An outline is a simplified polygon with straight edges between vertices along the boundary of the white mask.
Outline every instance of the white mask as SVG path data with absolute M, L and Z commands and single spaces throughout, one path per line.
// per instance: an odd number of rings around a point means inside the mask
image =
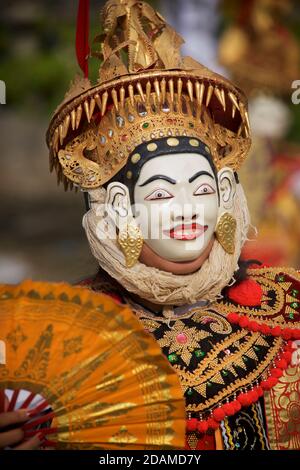
M 234 176 L 232 170 L 225 168 L 218 173 L 218 183 L 208 159 L 197 153 L 178 153 L 158 156 L 147 161 L 142 167 L 137 181 L 134 188 L 134 206 L 131 212 L 128 188 L 120 182 L 109 183 L 108 189 L 107 204 L 111 205 L 118 214 L 117 220 L 134 216 L 137 224 L 141 229 L 144 240 L 153 251 L 161 257 L 167 260 L 177 262 L 184 262 L 191 261 L 199 257 L 207 248 L 214 234 L 219 215 L 231 206 L 235 188 Z M 218 194 L 218 184 L 220 189 L 220 202 Z
M 161 156 L 147 161 L 142 168 L 134 190 L 134 199 L 137 206 L 143 204 L 145 208 L 136 219 L 142 231 L 145 241 L 155 253 L 170 261 L 189 261 L 195 259 L 205 250 L 213 235 L 218 217 L 218 197 L 216 180 L 212 169 L 207 159 L 199 154 L 185 154 L 179 153 L 170 155 Z

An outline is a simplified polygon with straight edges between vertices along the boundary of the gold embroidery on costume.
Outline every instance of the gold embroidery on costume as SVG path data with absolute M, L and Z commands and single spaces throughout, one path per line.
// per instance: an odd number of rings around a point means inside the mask
M 193 321 L 201 323 L 208 323 L 211 330 L 214 333 L 225 334 L 223 335 L 229 334 L 233 331 L 230 323 L 224 318 L 218 314 L 211 311 L 205 311 L 195 308 L 197 309 L 191 309 L 191 312 L 195 312 L 193 315 Z
M 234 331 L 225 318 L 215 311 L 204 307 L 190 309 L 187 316 L 183 313 L 180 320 L 176 319 L 170 322 L 169 318 L 152 313 L 132 303 L 132 308 L 146 329 L 149 321 L 153 321 L 151 331 L 164 351 L 179 376 L 182 388 L 187 398 L 186 410 L 190 412 L 203 412 L 215 406 L 227 397 L 233 398 L 234 394 L 258 380 L 276 357 L 283 344 L 282 338 L 272 338 L 271 340 L 259 333 L 252 333 L 242 329 Z M 211 345 L 209 352 L 204 353 L 202 347 L 203 343 Z M 189 343 L 187 333 L 191 333 L 194 340 L 193 343 Z M 212 331 L 214 326 L 214 334 L 205 335 L 208 328 Z M 222 335 L 224 339 L 217 339 L 217 335 Z M 194 331 L 198 332 L 197 341 L 195 336 Z M 217 387 L 212 395 L 211 389 Z M 180 341 L 184 341 L 183 345 L 179 343 L 178 336 Z M 191 328 L 187 325 L 198 325 Z M 249 360 L 251 364 L 251 371 L 249 367 Z M 215 302 L 212 307 L 216 306 Z
M 196 405 L 194 403 L 187 406 L 187 411 L 203 411 L 216 405 L 223 399 L 229 396 L 233 396 L 233 393 L 255 382 L 275 358 L 279 351 L 282 345 L 282 340 L 277 338 L 273 348 L 270 348 L 265 360 L 260 363 L 256 368 L 243 379 L 236 379 L 230 384 L 212 398 L 205 401 L 205 403 Z M 216 376 L 214 374 L 215 370 L 211 372 L 207 372 L 202 376 L 200 380 L 195 377 L 191 380 L 190 374 L 182 370 L 178 371 L 183 386 L 192 386 L 196 387 L 200 384 L 208 383 L 209 382 L 213 383 Z M 179 366 L 174 366 L 177 371 Z M 222 364 L 218 367 L 222 370 Z M 234 361 L 231 365 L 235 366 Z
M 193 350 L 198 347 L 199 341 L 211 336 L 211 334 L 197 329 L 196 327 L 190 328 L 185 327 L 184 323 L 179 320 L 174 325 L 171 330 L 167 331 L 162 338 L 157 341 L 161 347 L 168 347 L 169 354 L 176 352 L 175 353 L 179 354 L 186 365 L 189 365 L 192 355 Z
M 268 432 L 270 445 L 273 450 L 300 450 L 300 365 L 296 366 L 291 366 L 286 370 L 276 386 L 265 396 L 265 404 Z
M 277 326 L 283 326 L 292 320 L 292 324 L 293 328 L 300 328 L 300 290 L 293 287 L 293 282 L 300 283 L 300 275 L 295 269 L 281 268 L 271 268 L 261 268 L 249 270 L 250 278 L 254 280 L 261 286 L 264 294 L 261 305 L 255 307 L 251 307 L 240 305 L 234 305 L 229 302 L 222 301 L 214 303 L 213 307 L 219 314 L 226 315 L 232 312 L 243 314 L 250 318 L 257 321 L 261 321 L 265 324 L 271 327 Z

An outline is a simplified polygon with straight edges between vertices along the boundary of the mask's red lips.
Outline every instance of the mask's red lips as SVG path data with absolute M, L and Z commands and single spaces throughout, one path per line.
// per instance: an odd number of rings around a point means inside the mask
M 181 224 L 176 226 L 169 231 L 164 231 L 164 234 L 174 239 L 187 241 L 188 240 L 193 240 L 199 237 L 204 234 L 208 227 L 206 224 L 205 226 L 195 223 L 191 223 L 193 224 Z

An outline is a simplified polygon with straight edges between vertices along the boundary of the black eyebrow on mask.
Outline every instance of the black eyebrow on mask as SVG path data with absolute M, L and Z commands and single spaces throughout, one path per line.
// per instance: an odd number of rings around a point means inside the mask
M 188 183 L 191 183 L 197 178 L 200 176 L 204 175 L 208 176 L 213 179 L 214 179 L 214 176 L 210 173 L 206 171 L 200 171 L 196 173 L 191 177 L 190 177 L 188 181 L 190 182 Z
M 138 186 L 141 187 L 142 187 L 156 180 L 164 180 L 172 184 L 176 184 L 176 180 L 173 179 L 165 175 L 154 175 L 148 179 L 143 183 Z

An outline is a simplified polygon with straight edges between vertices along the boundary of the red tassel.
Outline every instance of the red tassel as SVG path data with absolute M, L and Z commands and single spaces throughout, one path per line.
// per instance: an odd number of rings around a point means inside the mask
M 253 321 L 250 321 L 248 327 L 249 330 L 255 332 L 261 331 L 260 330 L 260 326 L 257 322 Z
M 269 377 L 268 379 L 262 382 L 261 383 L 261 387 L 265 390 L 269 390 L 275 386 L 278 382 L 278 379 L 274 377 Z
M 242 406 L 246 407 L 252 404 L 251 395 L 250 397 L 249 392 L 245 393 L 242 393 L 238 395 L 237 399 L 240 403 Z
M 235 410 L 235 412 L 239 412 L 241 409 L 241 403 L 237 400 L 236 400 L 231 404 L 234 406 Z
M 198 424 L 198 420 L 196 418 L 192 418 L 188 420 L 187 421 L 186 428 L 188 432 L 196 431 L 197 429 Z
M 258 401 L 259 397 L 258 394 L 255 389 L 254 389 L 250 391 L 249 394 L 249 399 L 251 399 L 252 403 L 256 403 L 254 402 Z
M 276 337 L 280 336 L 282 333 L 282 329 L 278 326 L 275 327 L 271 329 L 271 334 Z
M 228 290 L 228 295 L 229 299 L 238 304 L 248 306 L 260 306 L 262 301 L 263 293 L 261 286 L 257 282 L 252 279 L 247 279 L 234 286 Z
M 288 365 L 286 360 L 284 359 L 278 359 L 280 360 L 275 360 L 275 363 L 276 367 L 283 369 L 286 369 Z
M 271 389 L 271 385 L 270 387 L 268 380 L 265 380 L 261 382 L 261 386 L 263 390 L 269 390 Z
M 286 360 L 288 364 L 291 362 L 292 354 L 290 351 L 286 351 L 282 354 L 282 358 Z
M 85 77 L 88 77 L 88 58 L 90 50 L 89 45 L 89 0 L 79 0 L 77 19 L 76 38 L 76 54 L 79 65 L 83 72 Z
M 198 421 L 198 425 L 197 428 L 199 433 L 201 433 L 205 434 L 207 432 L 208 428 L 208 422 L 206 421 L 200 421 L 199 423 Z
M 219 423 L 212 418 L 209 418 L 207 421 L 208 427 L 215 430 L 218 429 L 219 425 Z
M 282 335 L 283 339 L 288 340 L 292 338 L 293 330 L 289 328 L 285 328 L 283 331 Z
M 255 388 L 256 392 L 257 392 L 258 396 L 259 397 L 263 396 L 264 393 L 262 388 L 263 387 L 259 386 Z
M 283 370 L 279 368 L 274 368 L 270 370 L 271 375 L 274 377 L 278 378 L 282 377 L 283 373 Z
M 216 408 L 213 412 L 213 418 L 217 421 L 219 422 L 220 421 L 224 420 L 225 416 L 225 413 L 223 409 L 221 408 L 223 407 L 218 407 L 220 408 Z
M 239 321 L 240 316 L 238 314 L 234 313 L 229 313 L 227 317 L 227 318 L 230 323 L 237 324 Z
M 260 330 L 262 333 L 266 335 L 270 335 L 271 333 L 271 328 L 268 326 L 263 324 L 262 326 L 261 324 Z
M 245 316 L 241 317 L 239 320 L 239 324 L 242 328 L 246 328 L 249 324 L 249 319 Z
M 230 403 L 227 403 L 222 407 L 224 411 L 227 416 L 231 416 L 235 414 L 236 411 L 235 410 L 234 402 Z
M 228 321 L 233 324 L 239 324 L 240 327 L 249 329 L 249 331 L 258 332 L 258 331 L 266 335 L 271 335 L 275 337 L 282 336 L 286 340 L 296 339 L 300 339 L 300 329 L 293 330 L 292 328 L 282 328 L 278 326 L 272 328 L 265 324 L 262 324 L 250 319 L 246 316 L 237 314 L 237 313 L 232 312 L 227 315 Z
M 274 377 L 270 376 L 272 377 L 268 377 L 270 378 L 268 379 L 272 389 L 278 382 L 278 378 Z
M 187 430 L 191 432 L 197 430 L 204 435 L 210 427 L 212 429 L 218 429 L 220 421 L 224 420 L 225 416 L 231 416 L 239 412 L 242 407 L 247 407 L 256 402 L 263 396 L 264 392 L 269 390 L 275 386 L 290 362 L 292 355 L 293 341 L 290 341 L 285 345 L 284 350 L 279 359 L 275 360 L 276 367 L 271 368 L 269 373 L 272 375 L 248 392 L 241 392 L 234 401 L 225 404 L 215 409 L 212 414 L 212 417 L 204 421 L 199 421 L 194 418 L 187 420 Z M 236 321 L 237 317 L 240 324 L 240 317 L 236 314 L 230 314 L 231 320 Z M 277 327 L 272 329 L 276 336 L 278 331 Z M 256 322 L 250 322 L 256 324 Z

